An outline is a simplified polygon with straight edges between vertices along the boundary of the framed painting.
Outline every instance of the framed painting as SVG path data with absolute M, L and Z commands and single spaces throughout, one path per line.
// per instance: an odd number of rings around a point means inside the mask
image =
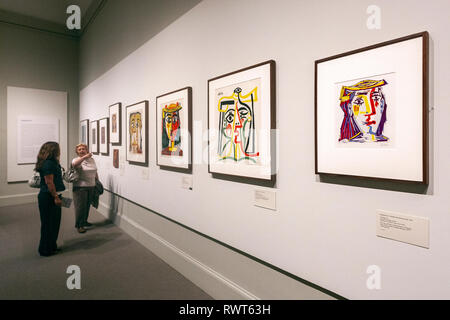
M 99 135 L 98 128 L 99 130 L 98 120 L 93 120 L 95 121 L 91 121 L 90 136 L 90 141 L 91 143 L 89 147 L 89 151 L 96 155 L 100 154 L 99 153 Z
M 156 98 L 156 127 L 157 165 L 164 169 L 176 168 L 187 173 L 192 172 L 192 160 L 191 147 L 192 141 L 191 137 L 192 129 L 192 87 L 187 87 L 172 92 L 161 95 Z
M 87 119 L 85 120 L 80 121 L 80 143 L 84 144 L 88 146 L 89 146 L 89 120 Z
M 148 101 L 145 100 L 126 107 L 127 131 L 126 159 L 130 164 L 144 166 L 148 166 Z
M 274 185 L 276 177 L 275 168 L 275 143 L 273 138 L 276 130 L 275 61 L 271 60 L 242 69 L 208 80 L 208 90 L 209 172 L 218 178 L 223 175 L 227 178 L 238 177 L 245 177 L 244 181 L 249 183 L 261 181 L 269 182 L 270 187 Z
M 315 61 L 315 174 L 339 175 L 428 184 L 428 32 L 423 32 Z
M 109 113 L 110 131 L 109 135 L 111 144 L 114 146 L 119 146 L 121 145 L 122 135 L 122 120 L 121 103 L 117 103 L 110 106 L 109 107 Z
M 113 149 L 113 167 L 118 169 L 119 167 L 119 149 Z
M 109 118 L 103 118 L 98 121 L 99 125 L 99 150 L 102 155 L 109 156 Z

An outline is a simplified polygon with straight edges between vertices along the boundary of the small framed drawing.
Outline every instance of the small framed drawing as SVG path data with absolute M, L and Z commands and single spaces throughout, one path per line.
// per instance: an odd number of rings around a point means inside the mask
M 109 107 L 109 111 L 110 133 L 110 140 L 111 144 L 115 146 L 119 146 L 121 145 L 122 135 L 122 120 L 121 103 L 117 103 L 110 106 Z
M 90 151 L 91 152 L 96 155 L 100 154 L 99 153 L 99 143 L 98 139 L 99 137 L 98 127 L 99 129 L 98 120 L 93 120 L 95 121 L 91 121 L 90 136 L 90 143 L 91 141 L 90 148 L 89 147 Z
M 98 121 L 99 125 L 99 149 L 101 154 L 107 156 L 109 156 L 109 118 L 103 118 Z
M 119 167 L 119 149 L 113 149 L 113 167 L 118 169 Z
M 192 171 L 191 139 L 192 127 L 192 87 L 187 87 L 172 92 L 161 95 L 156 98 L 156 126 L 157 132 L 156 136 L 157 156 L 157 165 L 164 169 L 177 168 L 177 171 L 182 171 L 188 173 Z
M 428 184 L 428 32 L 423 32 L 315 61 L 315 149 L 316 155 L 315 174 L 343 175 L 395 181 Z
M 144 166 L 148 166 L 148 101 L 145 100 L 126 107 L 127 131 L 126 159 L 130 164 Z
M 276 127 L 275 84 L 275 61 L 271 60 L 208 80 L 209 172 L 219 178 L 223 175 L 229 179 L 233 177 L 244 177 L 243 182 L 256 183 L 263 181 L 269 186 L 273 186 L 276 178 L 275 167 L 275 144 L 273 139 Z
M 84 144 L 87 146 L 89 146 L 89 120 L 87 119 L 85 120 L 80 121 L 80 143 Z

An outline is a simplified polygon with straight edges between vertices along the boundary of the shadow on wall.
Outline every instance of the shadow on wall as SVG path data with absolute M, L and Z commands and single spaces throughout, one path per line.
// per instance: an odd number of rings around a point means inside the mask
M 108 207 L 109 207 L 108 214 L 108 220 L 109 220 L 113 223 L 115 223 L 118 215 L 120 198 L 115 194 L 118 194 L 118 184 L 115 183 L 114 178 L 110 175 L 108 175 L 107 184 L 107 188 L 110 192 L 109 193 L 110 195 Z

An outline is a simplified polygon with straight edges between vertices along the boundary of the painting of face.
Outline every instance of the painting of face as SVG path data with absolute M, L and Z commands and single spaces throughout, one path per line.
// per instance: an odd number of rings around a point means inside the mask
M 340 107 L 344 113 L 343 121 L 341 125 L 339 141 L 348 142 L 361 142 L 359 143 L 388 141 L 390 139 L 383 135 L 384 126 L 386 121 L 386 114 L 387 106 L 386 99 L 383 93 L 383 87 L 388 85 L 387 81 L 383 79 L 381 80 L 364 80 L 350 86 L 341 86 Z
M 157 165 L 166 170 L 176 169 L 176 171 L 181 172 L 190 173 L 192 169 L 191 167 L 192 159 L 191 149 L 192 115 L 192 87 L 186 87 L 160 95 L 156 99 L 156 145 Z
M 105 127 L 101 127 L 101 144 L 105 144 L 106 142 L 106 129 Z
M 86 140 L 87 128 L 84 124 L 81 129 L 81 143 L 82 143 L 86 144 Z
M 130 152 L 133 153 L 137 154 L 141 154 L 143 149 L 142 142 L 142 114 L 139 112 L 135 112 L 130 115 L 129 126 L 130 142 Z
M 114 149 L 113 152 L 113 164 L 114 168 L 119 168 L 119 149 Z
M 219 140 L 217 153 L 220 160 L 233 160 L 237 162 L 245 160 L 255 163 L 259 153 L 256 149 L 255 136 L 255 103 L 258 102 L 258 87 L 256 86 L 247 92 L 243 92 L 242 87 L 235 87 L 232 94 L 228 96 L 224 96 L 219 99 L 217 107 L 220 114 L 219 119 Z
M 111 120 L 112 132 L 113 133 L 117 133 L 117 115 L 115 112 L 112 116 Z
M 168 155 L 183 156 L 183 152 L 180 147 L 181 139 L 180 133 L 181 133 L 180 126 L 180 111 L 182 108 L 181 104 L 177 102 L 165 106 L 162 111 L 162 148 L 161 155 Z
M 145 100 L 126 107 L 126 124 L 127 131 L 126 138 L 126 159 L 130 164 L 142 166 L 148 166 L 148 100 Z M 118 112 L 118 130 L 120 133 L 120 116 Z
M 208 80 L 208 171 L 219 178 L 247 177 L 247 183 L 259 183 L 263 181 L 272 187 L 276 180 L 275 158 L 276 154 L 275 149 L 276 122 L 275 75 L 275 61 L 270 60 L 262 63 L 232 72 Z

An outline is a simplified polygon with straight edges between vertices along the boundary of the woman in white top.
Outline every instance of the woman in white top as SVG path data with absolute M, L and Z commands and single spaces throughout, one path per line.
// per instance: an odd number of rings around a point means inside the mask
M 92 157 L 92 153 L 89 153 L 88 148 L 85 144 L 78 144 L 75 150 L 78 156 L 72 160 L 72 166 L 78 169 L 79 179 L 73 183 L 73 196 L 75 211 L 75 227 L 80 234 L 86 232 L 85 227 L 93 225 L 87 221 L 89 213 L 91 202 L 93 198 L 96 181 L 98 179 L 96 163 Z

